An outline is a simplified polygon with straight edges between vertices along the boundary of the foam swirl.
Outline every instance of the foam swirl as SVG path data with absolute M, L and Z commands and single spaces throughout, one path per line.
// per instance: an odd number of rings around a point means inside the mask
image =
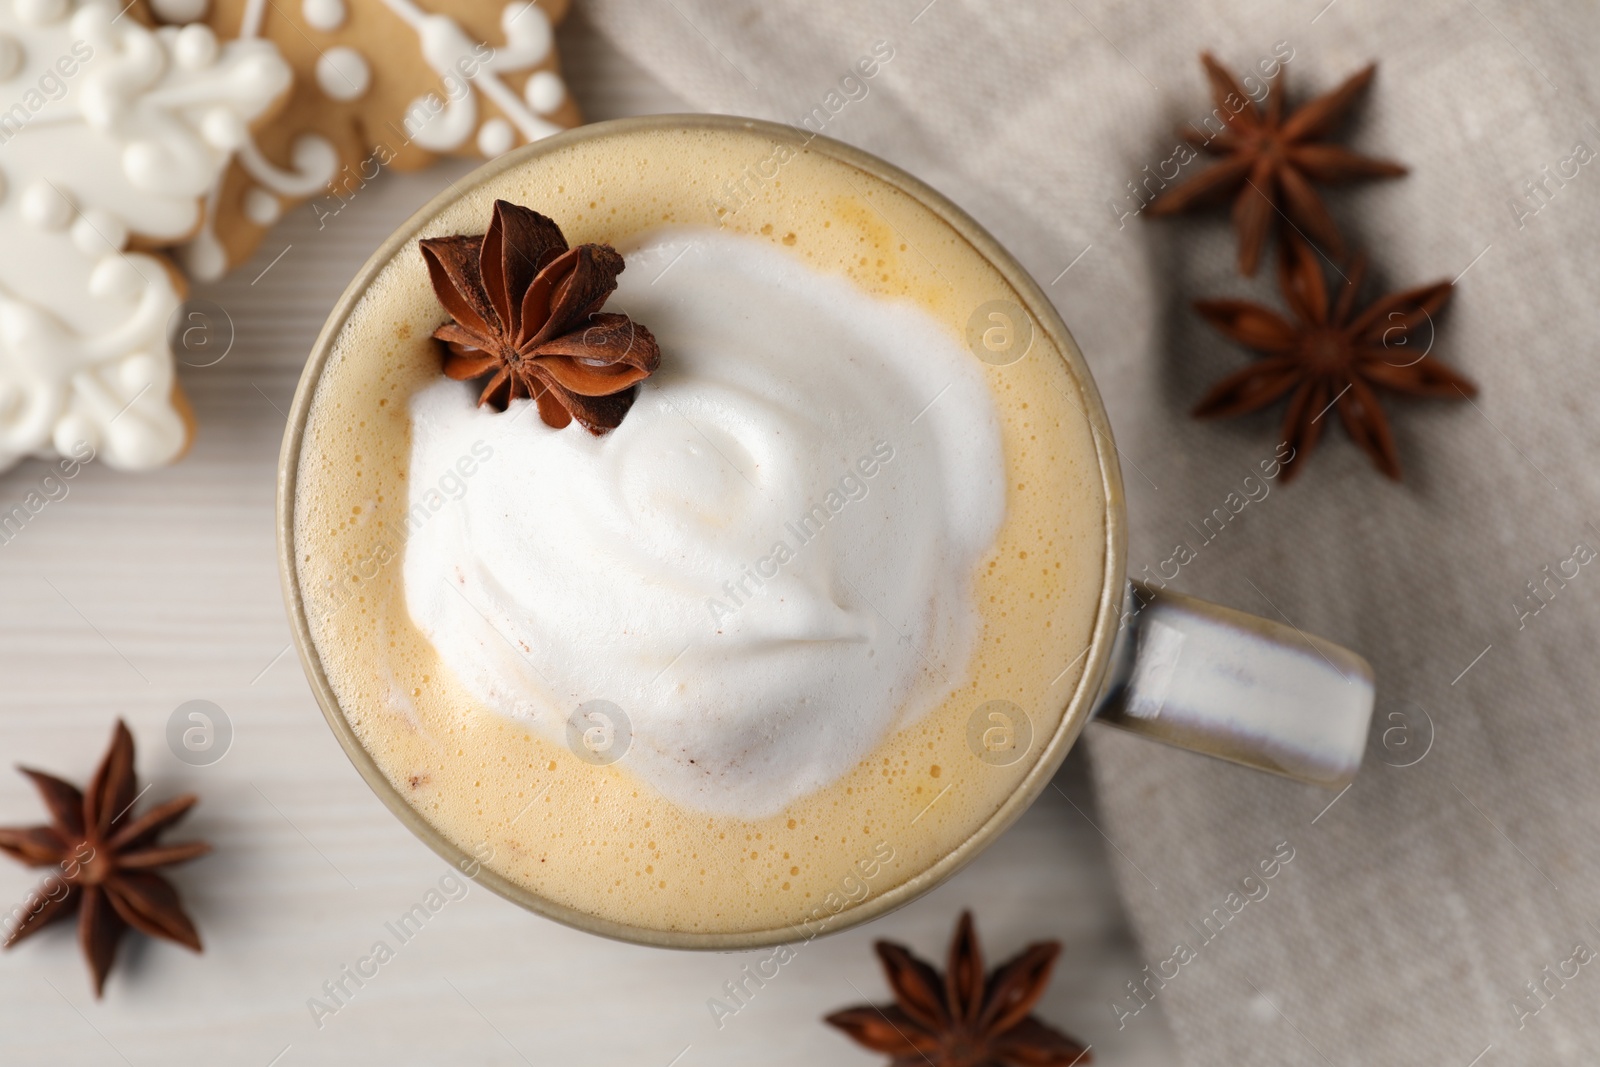
M 972 577 L 1000 528 L 1005 499 L 999 420 L 978 362 L 932 318 L 914 305 L 879 300 L 760 241 L 713 231 L 674 229 L 660 232 L 632 251 L 612 305 L 649 326 L 661 343 L 663 362 L 619 428 L 604 437 L 545 427 L 520 400 L 505 415 L 474 407 L 471 386 L 441 379 L 412 400 L 411 504 L 416 507 L 460 458 L 492 450 L 463 495 L 415 531 L 406 548 L 403 580 L 411 618 L 468 690 L 488 707 L 561 741 L 571 710 L 592 699 L 611 700 L 632 719 L 632 746 L 621 764 L 680 806 L 743 818 L 762 818 L 842 776 L 887 734 L 933 709 L 965 680 L 980 621 L 971 595 Z

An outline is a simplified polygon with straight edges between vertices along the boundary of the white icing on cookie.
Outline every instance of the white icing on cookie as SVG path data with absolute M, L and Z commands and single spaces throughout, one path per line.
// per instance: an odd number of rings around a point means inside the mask
M 267 227 L 277 222 L 282 215 L 282 205 L 278 198 L 264 189 L 257 187 L 248 190 L 244 195 L 243 206 L 245 216 L 258 226 Z
M 567 95 L 565 83 L 560 76 L 550 71 L 537 71 L 526 81 L 524 88 L 524 96 L 530 107 L 540 114 L 549 114 L 555 111 L 565 102 Z
M 520 98 L 499 76 L 527 71 L 548 59 L 553 47 L 553 31 L 548 16 L 533 3 L 513 2 L 502 10 L 501 24 L 506 43 L 495 49 L 474 40 L 448 15 L 427 12 L 413 0 L 381 0 L 382 4 L 416 31 L 424 58 L 444 83 L 445 94 L 429 93 L 413 101 L 402 121 L 408 137 L 429 151 L 444 152 L 460 149 L 476 136 L 475 145 L 484 156 L 498 156 L 513 146 L 518 135 L 529 142 L 561 130 L 541 116 L 558 110 L 567 97 L 563 80 L 551 70 L 531 74 Z M 319 193 L 334 179 L 341 161 L 331 140 L 310 131 L 295 138 L 289 170 L 273 165 L 245 131 L 240 134 L 236 157 L 250 177 L 280 199 L 302 199 Z M 319 89 L 332 100 L 347 101 L 360 98 L 371 88 L 371 64 L 357 50 L 341 45 L 322 54 L 314 68 Z M 207 200 L 205 217 L 198 232 L 177 254 L 190 275 L 206 281 L 222 277 L 228 257 L 215 232 L 216 195 Z M 348 18 L 347 0 L 302 0 L 300 14 L 309 28 L 327 33 L 342 27 Z M 269 0 L 246 0 L 239 33 L 242 39 L 260 38 Z M 266 200 L 245 195 L 246 218 L 264 227 L 281 214 L 281 202 L 270 212 Z M 479 118 L 478 93 L 492 101 L 505 117 Z
M 346 22 L 347 14 L 344 0 L 302 0 L 302 15 L 307 24 L 313 28 L 325 32 L 331 32 L 340 28 Z
M 190 23 L 205 17 L 209 7 L 209 0 L 150 0 L 150 6 L 159 20 L 166 23 Z
M 31 86 L 49 71 L 66 86 L 54 99 L 21 97 L 21 111 L 0 127 L 0 164 L 14 193 L 0 202 L 0 396 L 0 465 L 30 454 L 49 456 L 86 442 L 110 466 L 138 469 L 171 461 L 184 445 L 187 430 L 173 405 L 173 361 L 165 327 L 181 300 L 169 267 L 157 257 L 123 251 L 133 234 L 161 243 L 191 233 L 200 217 L 199 199 L 213 188 L 244 128 L 290 86 L 290 70 L 274 47 L 259 41 L 220 44 L 207 26 L 149 28 L 121 14 L 118 0 L 15 0 L 0 6 L 0 32 L 20 41 L 21 78 Z
M 201 134 L 210 145 L 224 152 L 232 152 L 248 137 L 248 129 L 242 117 L 235 112 L 225 107 L 213 107 L 203 114 L 200 125 Z
M 501 26 L 506 42 L 494 50 L 472 40 L 455 21 L 444 15 L 425 12 L 412 0 L 383 0 L 384 4 L 416 30 L 424 58 L 446 84 L 442 109 L 436 110 L 440 94 L 428 94 L 413 101 L 404 118 L 407 133 L 419 146 L 442 153 L 463 147 L 479 125 L 478 94 L 488 98 L 529 142 L 560 131 L 559 127 L 538 116 L 499 76 L 503 74 L 523 72 L 540 64 L 550 55 L 554 34 L 547 15 L 533 3 L 509 3 L 502 11 Z
M 337 172 L 339 165 L 338 153 L 332 142 L 318 134 L 306 133 L 296 138 L 291 149 L 291 170 L 279 168 L 266 159 L 252 139 L 247 138 L 238 151 L 240 161 L 253 179 L 282 196 L 299 198 L 313 195 L 325 187 Z
M 42 178 L 31 183 L 22 192 L 20 210 L 22 218 L 34 228 L 47 231 L 63 230 L 70 222 L 75 210 L 72 204 L 56 185 Z
M 220 47 L 214 32 L 209 27 L 198 24 L 190 24 L 177 31 L 172 42 L 172 55 L 179 66 L 191 70 L 197 70 L 209 66 L 217 60 Z
M 14 9 L 16 17 L 28 26 L 43 26 L 59 21 L 66 13 L 68 6 L 68 0 L 14 0 Z
M 337 101 L 353 101 L 364 95 L 370 86 L 371 70 L 365 58 L 352 47 L 339 46 L 329 49 L 321 55 L 316 65 L 316 75 L 319 87 L 326 96 Z
M 176 257 L 189 277 L 202 281 L 215 281 L 225 275 L 228 265 L 228 254 L 215 233 L 214 224 L 218 189 L 214 189 L 206 200 L 204 217 L 201 228 L 192 239 L 175 250 Z
M 516 132 L 510 123 L 502 118 L 496 117 L 485 121 L 479 129 L 477 139 L 478 150 L 485 156 L 491 158 L 498 156 L 509 150 L 515 142 Z
M 340 157 L 331 142 L 318 134 L 306 133 L 296 139 L 291 149 L 291 170 L 276 167 L 262 154 L 252 138 L 247 134 L 237 147 L 235 156 L 249 177 L 267 188 L 250 190 L 274 202 L 272 218 L 264 223 L 268 211 L 264 204 L 247 193 L 245 201 L 246 217 L 258 225 L 269 225 L 281 216 L 282 206 L 277 197 L 299 199 L 313 195 L 327 186 L 337 172 Z M 203 281 L 213 281 L 223 277 L 228 267 L 228 255 L 214 231 L 219 192 L 214 188 L 206 200 L 202 224 L 195 236 L 177 250 L 177 257 L 190 277 Z
M 120 218 L 99 209 L 91 208 L 82 213 L 71 226 L 71 235 L 75 245 L 86 255 L 98 256 L 108 252 L 119 252 L 124 249 L 130 236 L 128 226 Z
M 5 131 L 6 155 L 12 171 L 28 171 L 52 182 L 76 202 L 101 206 L 131 221 L 140 233 L 157 240 L 178 238 L 193 230 L 199 216 L 198 200 L 220 175 L 233 142 L 246 124 L 289 87 L 290 70 L 274 48 L 261 42 L 232 42 L 220 47 L 207 26 L 149 30 L 130 18 L 120 18 L 113 0 L 84 0 L 70 18 L 31 28 L 18 27 L 26 45 L 29 82 L 54 69 L 67 87 L 61 97 L 32 108 L 24 96 L 28 119 Z M 0 30 L 7 20 L 0 8 Z
M 260 37 L 262 24 L 264 19 L 267 0 L 247 0 L 242 18 L 239 33 L 240 39 L 252 39 Z
M 50 274 L 66 307 L 59 312 L 8 284 L 0 286 L 0 393 L 10 401 L 0 406 L 0 466 L 8 466 L 27 455 L 51 456 L 71 453 L 84 443 L 113 468 L 145 469 L 167 463 L 181 451 L 188 433 L 173 401 L 173 360 L 167 341 L 167 322 L 182 302 L 165 265 L 152 256 L 108 251 L 94 256 L 77 247 L 80 227 L 74 223 L 71 233 L 34 231 L 27 242 L 30 267 Z M 11 230 L 10 219 L 0 212 L 0 228 Z

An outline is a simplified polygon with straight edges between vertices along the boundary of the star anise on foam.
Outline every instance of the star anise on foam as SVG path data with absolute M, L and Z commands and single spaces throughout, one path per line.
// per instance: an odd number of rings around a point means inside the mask
M 446 347 L 444 374 L 458 381 L 490 376 L 478 400 L 502 412 L 517 398 L 533 398 L 546 425 L 560 429 L 575 419 L 596 436 L 618 427 L 634 401 L 635 386 L 659 366 L 660 350 L 650 331 L 621 314 L 600 312 L 625 266 L 623 257 L 607 244 L 583 244 L 571 249 L 556 222 L 531 209 L 497 199 L 488 231 L 481 236 L 455 235 L 420 241 L 435 293 L 452 318 L 433 333 Z
M 1433 316 L 1450 300 L 1453 283 L 1443 280 L 1387 295 L 1356 314 L 1355 302 L 1365 274 L 1365 259 L 1355 258 L 1332 306 L 1319 257 L 1303 240 L 1291 238 L 1279 263 L 1279 283 L 1295 321 L 1269 308 L 1239 299 L 1196 300 L 1194 307 L 1214 328 L 1265 357 L 1217 383 L 1194 409 L 1197 417 L 1229 417 L 1255 411 L 1286 395 L 1290 398 L 1283 428 L 1284 439 L 1294 450 L 1282 473 L 1286 482 L 1298 472 L 1318 441 L 1329 408 L 1336 409 L 1344 427 L 1382 473 L 1398 481 L 1402 474 L 1389 423 L 1374 388 L 1415 396 L 1463 399 L 1477 395 L 1476 384 L 1431 355 Z M 1427 325 L 1426 347 L 1417 353 L 1418 329 Z
M 51 775 L 19 767 L 35 784 L 53 820 L 52 825 L 0 829 L 0 851 L 29 866 L 55 870 L 19 910 L 24 911 L 4 943 L 7 948 L 52 923 L 77 913 L 80 945 L 91 969 L 96 997 L 101 994 L 121 938 L 128 927 L 202 951 L 200 939 L 173 886 L 154 869 L 195 859 L 211 850 L 205 842 L 161 845 L 157 837 L 183 817 L 199 799 L 191 794 L 176 797 L 133 818 L 131 810 L 138 796 L 133 740 L 125 724 L 118 719 L 109 749 L 85 792 Z
M 1281 209 L 1288 221 L 1334 256 L 1344 256 L 1344 245 L 1337 228 L 1313 182 L 1330 184 L 1404 175 L 1408 169 L 1401 164 L 1364 156 L 1322 140 L 1344 118 L 1372 80 L 1377 65 L 1371 63 L 1335 89 L 1304 104 L 1285 117 L 1285 76 L 1283 66 L 1270 84 L 1264 113 L 1228 70 L 1207 52 L 1201 55 L 1217 111 L 1227 128 L 1213 137 L 1191 127 L 1182 128 L 1179 135 L 1201 149 L 1222 156 L 1222 160 L 1158 197 L 1148 206 L 1152 216 L 1170 215 L 1233 195 L 1232 218 L 1239 237 L 1238 270 L 1253 277 Z
M 1081 1067 L 1092 1062 L 1086 1048 L 1030 1014 L 1049 982 L 1061 945 L 1055 941 L 1034 943 L 987 975 L 970 911 L 963 913 L 952 938 L 945 976 L 902 946 L 885 940 L 874 944 L 897 1002 L 882 1007 L 867 1005 L 838 1011 L 824 1020 L 867 1048 L 891 1055 L 890 1067 Z

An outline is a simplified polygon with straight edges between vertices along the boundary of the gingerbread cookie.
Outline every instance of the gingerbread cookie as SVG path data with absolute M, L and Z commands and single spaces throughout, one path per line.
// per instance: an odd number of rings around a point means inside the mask
M 149 0 L 157 18 L 173 21 L 200 18 L 224 37 L 271 40 L 295 70 L 295 89 L 279 117 L 245 141 L 223 182 L 209 200 L 208 224 L 180 255 L 191 276 L 210 280 L 247 257 L 286 208 L 307 199 L 324 222 L 384 168 L 416 169 L 443 155 L 492 157 L 580 122 L 560 75 L 552 27 L 567 11 L 567 0 L 258 0 Z
M 208 26 L 151 28 L 115 0 L 0 0 L 0 266 L 0 468 L 27 456 L 92 455 L 114 468 L 145 469 L 169 462 L 183 451 L 191 432 L 185 404 L 176 387 L 167 328 L 182 299 L 182 279 L 168 258 L 150 250 L 184 241 L 200 226 L 204 199 L 255 121 L 266 115 L 289 89 L 291 70 L 268 42 L 221 42 Z

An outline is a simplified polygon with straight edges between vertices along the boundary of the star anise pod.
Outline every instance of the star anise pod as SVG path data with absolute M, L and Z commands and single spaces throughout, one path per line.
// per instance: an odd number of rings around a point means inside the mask
M 1078 1067 L 1091 1063 L 1088 1049 L 1030 1014 L 1049 982 L 1061 945 L 1055 941 L 1034 943 L 987 975 L 970 911 L 963 913 L 953 936 L 945 976 L 899 944 L 883 940 L 874 944 L 897 1002 L 883 1006 L 866 1005 L 836 1012 L 824 1020 L 867 1048 L 891 1055 L 890 1067 Z
M 1418 327 L 1428 324 L 1427 346 L 1431 348 L 1433 316 L 1449 301 L 1453 283 L 1443 280 L 1387 295 L 1356 314 L 1354 305 L 1365 274 L 1365 258 L 1356 257 L 1332 307 L 1319 257 L 1303 240 L 1292 238 L 1279 264 L 1279 283 L 1295 322 L 1266 307 L 1242 300 L 1222 299 L 1195 301 L 1197 312 L 1225 335 L 1265 356 L 1213 386 L 1194 411 L 1197 417 L 1228 417 L 1255 411 L 1288 394 L 1290 398 L 1283 429 L 1284 440 L 1294 449 L 1282 476 L 1287 483 L 1316 446 L 1328 408 L 1335 408 L 1348 433 L 1386 476 L 1398 480 L 1402 473 L 1394 441 L 1374 387 L 1421 397 L 1469 398 L 1477 394 L 1476 384 L 1424 351 L 1415 352 Z
M 1156 198 L 1147 208 L 1153 216 L 1168 215 L 1234 195 L 1232 215 L 1239 239 L 1238 270 L 1253 277 L 1280 211 L 1306 236 L 1337 257 L 1345 255 L 1341 236 L 1313 182 L 1328 184 L 1404 175 L 1408 168 L 1393 162 L 1367 157 L 1321 140 L 1342 120 L 1372 80 L 1376 64 L 1370 64 L 1335 89 L 1303 105 L 1285 117 L 1285 68 L 1281 67 L 1269 86 L 1267 106 L 1264 113 L 1229 72 L 1210 53 L 1201 53 L 1218 114 L 1227 127 L 1214 138 L 1188 126 L 1179 135 L 1203 150 L 1223 156 L 1222 160 Z
M 456 380 L 469 380 L 491 375 L 478 400 L 502 412 L 517 398 L 533 398 L 545 423 L 559 430 L 575 419 L 597 436 L 618 426 L 636 397 L 634 386 L 658 368 L 660 349 L 649 331 L 622 314 L 600 312 L 624 268 L 624 258 L 607 244 L 583 244 L 571 249 L 556 222 L 528 208 L 497 199 L 488 231 L 481 236 L 455 235 L 420 241 L 435 293 L 454 320 L 439 327 L 432 335 L 445 343 L 444 374 Z
M 206 842 L 160 845 L 156 838 L 183 817 L 199 799 L 191 794 L 172 799 L 135 818 L 130 815 L 138 794 L 134 765 L 134 742 L 125 724 L 119 719 L 108 751 L 85 792 L 49 774 L 26 768 L 18 768 L 33 781 L 53 819 L 52 825 L 0 829 L 0 851 L 29 866 L 56 868 L 18 911 L 24 912 L 5 941 L 6 948 L 76 911 L 80 945 L 91 969 L 96 997 L 101 994 L 121 938 L 128 927 L 202 951 L 200 939 L 171 884 L 153 870 L 199 857 L 211 850 Z

